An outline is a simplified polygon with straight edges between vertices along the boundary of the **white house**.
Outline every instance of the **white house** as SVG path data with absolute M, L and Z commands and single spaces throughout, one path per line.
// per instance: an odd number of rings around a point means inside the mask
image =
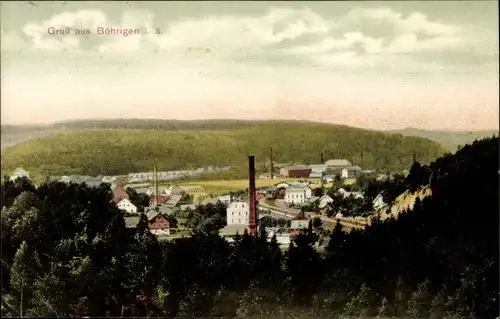
M 248 202 L 244 201 L 235 201 L 230 203 L 227 209 L 227 225 L 232 225 L 236 224 L 241 225 L 248 225 L 250 221 L 249 218 L 249 206 Z
M 341 173 L 341 177 L 344 178 L 360 177 L 362 173 L 362 169 L 358 166 L 357 165 L 355 166 L 347 167 L 342 169 Z
M 327 206 L 328 204 L 333 202 L 333 199 L 328 195 L 322 195 L 324 196 L 320 197 L 318 207 L 321 209 Z
M 137 213 L 137 207 L 128 200 L 129 199 L 124 198 L 120 200 L 116 205 L 119 209 L 123 210 L 129 213 Z
M 14 172 L 12 176 L 11 177 L 10 176 L 11 180 L 16 180 L 14 179 L 25 177 L 29 179 L 30 177 L 28 172 L 22 168 L 17 168 Z
M 310 187 L 308 186 L 305 186 L 301 187 L 290 187 L 286 189 L 284 200 L 286 203 L 299 204 L 304 204 L 311 196 L 312 198 L 312 191 Z

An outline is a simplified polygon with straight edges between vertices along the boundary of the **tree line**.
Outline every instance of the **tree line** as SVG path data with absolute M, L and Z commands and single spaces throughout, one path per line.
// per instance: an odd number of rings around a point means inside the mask
M 489 138 L 465 146 L 454 154 L 448 154 L 406 176 L 405 183 L 430 185 L 433 195 L 415 203 L 412 210 L 384 222 L 376 219 L 365 229 L 344 233 L 339 224 L 331 234 L 325 253 L 318 253 L 314 247 L 316 236 L 311 232 L 301 235 L 283 252 L 274 239 L 268 242 L 263 228 L 258 236 L 238 235 L 234 243 L 228 243 L 210 228 L 196 226 L 191 237 L 160 243 L 147 229 L 147 221 L 143 215 L 136 231 L 125 228 L 123 213 L 111 203 L 109 188 L 105 185 L 93 188 L 84 185 L 49 182 L 36 187 L 28 180 L 4 181 L 2 185 L 2 316 L 52 317 L 57 316 L 85 316 L 241 317 L 328 317 L 355 316 L 370 317 L 493 318 L 499 312 L 498 207 L 498 138 Z M 206 211 L 197 213 L 208 216 L 217 225 L 218 207 L 207 206 Z

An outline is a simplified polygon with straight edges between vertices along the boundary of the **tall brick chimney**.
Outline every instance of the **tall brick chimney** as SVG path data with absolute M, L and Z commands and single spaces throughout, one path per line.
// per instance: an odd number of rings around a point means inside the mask
M 252 154 L 249 158 L 249 220 L 249 228 L 251 234 L 256 234 L 257 227 L 256 220 L 257 222 L 256 209 L 256 205 L 255 180 L 255 160 Z
M 324 164 L 324 155 L 322 151 L 321 154 L 321 164 Z
M 270 179 L 273 179 L 273 154 L 272 147 L 270 147 Z

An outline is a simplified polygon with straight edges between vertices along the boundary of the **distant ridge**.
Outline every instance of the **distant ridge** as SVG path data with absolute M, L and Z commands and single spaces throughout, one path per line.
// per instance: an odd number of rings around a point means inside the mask
M 439 143 L 452 152 L 456 151 L 459 146 L 471 143 L 472 142 L 477 139 L 481 139 L 486 137 L 499 136 L 499 130 L 462 131 L 455 131 L 433 130 L 426 130 L 409 127 L 398 130 L 389 130 L 384 132 L 392 134 L 401 134 L 404 136 L 412 136 L 426 138 L 430 139 Z

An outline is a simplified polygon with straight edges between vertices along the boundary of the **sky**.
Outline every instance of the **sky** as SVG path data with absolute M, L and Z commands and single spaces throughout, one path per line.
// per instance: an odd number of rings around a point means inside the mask
M 1 2 L 1 124 L 40 124 L 73 119 L 149 118 L 168 119 L 296 119 L 334 123 L 370 129 L 396 129 L 408 127 L 441 130 L 474 130 L 499 129 L 498 1 L 492 1 L 306 2 L 87 2 L 20 2 Z M 126 36 L 118 30 L 137 29 L 139 33 Z M 113 30 L 116 34 L 98 34 L 99 28 Z M 53 30 L 63 31 L 68 28 L 70 34 L 51 34 Z

